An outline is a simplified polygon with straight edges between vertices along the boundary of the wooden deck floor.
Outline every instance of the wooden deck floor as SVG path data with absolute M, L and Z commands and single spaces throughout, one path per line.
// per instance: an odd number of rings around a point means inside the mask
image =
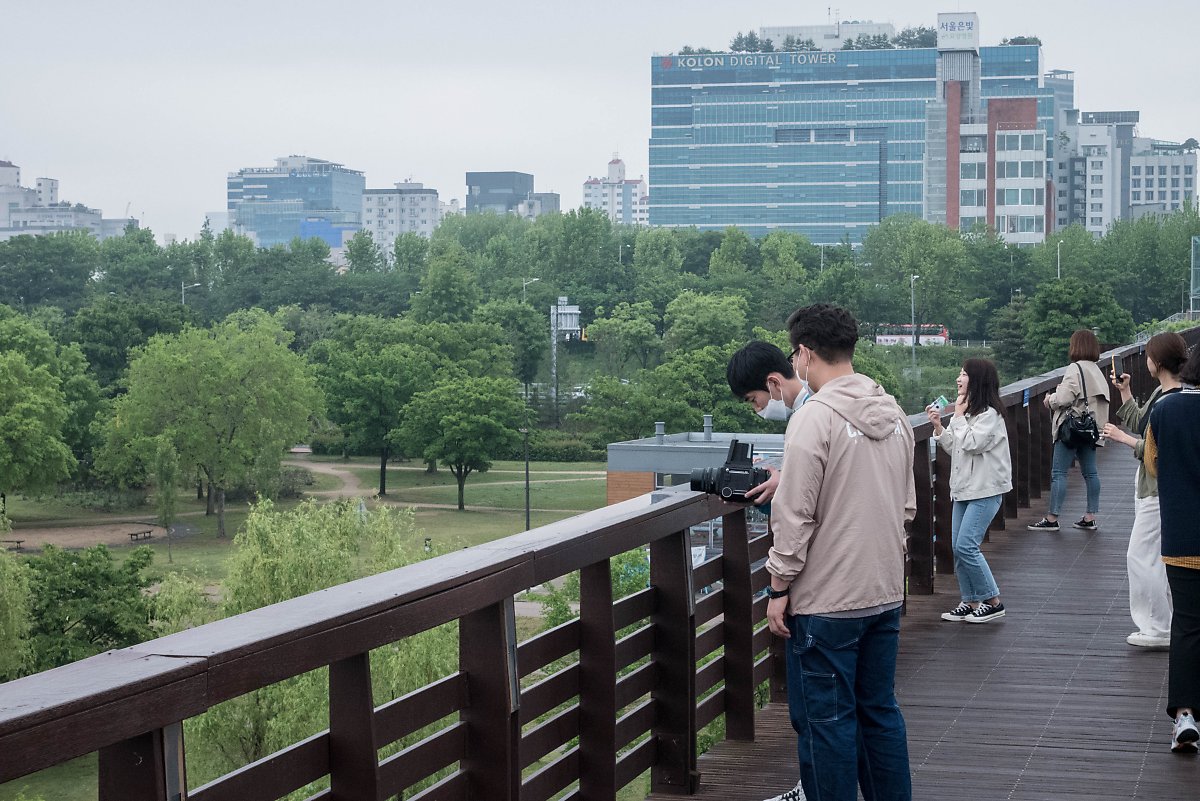
M 1164 715 L 1168 654 L 1130 647 L 1123 640 L 1134 628 L 1129 616 L 1125 553 L 1132 517 L 1134 460 L 1130 449 L 1115 445 L 1100 452 L 1102 495 L 1099 532 L 1087 533 L 1068 526 L 1082 515 L 1086 495 L 1077 469 L 1072 472 L 1061 533 L 1030 532 L 1023 527 L 1042 513 L 1049 492 L 984 546 L 1008 611 L 1004 620 L 985 625 L 944 623 L 937 616 L 959 600 L 953 576 L 938 576 L 936 596 L 911 596 L 902 630 L 896 689 L 906 718 L 915 798 L 993 801 L 1156 799 L 1197 797 L 1200 792 L 1200 759 L 1169 753 L 1170 720 Z M 758 741 L 751 743 L 723 742 L 700 759 L 701 792 L 693 798 L 729 801 L 758 801 L 795 785 L 795 740 L 783 705 L 771 705 L 760 713 Z

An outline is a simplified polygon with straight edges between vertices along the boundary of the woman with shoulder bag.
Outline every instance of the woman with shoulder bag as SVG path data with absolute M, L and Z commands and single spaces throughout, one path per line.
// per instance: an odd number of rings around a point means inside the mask
M 1075 428 L 1074 421 L 1086 421 L 1088 414 L 1093 417 L 1094 435 L 1098 438 L 1100 428 L 1109 416 L 1109 387 L 1096 362 L 1099 358 L 1099 343 L 1093 331 L 1082 329 L 1072 333 L 1069 345 L 1069 358 L 1071 362 L 1055 392 L 1046 395 L 1043 402 L 1053 412 L 1052 433 L 1054 444 L 1051 474 L 1050 509 L 1041 520 L 1026 527 L 1031 530 L 1059 531 L 1058 517 L 1066 497 L 1067 487 L 1067 472 L 1072 462 L 1077 460 L 1087 488 L 1087 512 L 1073 526 L 1088 531 L 1098 530 L 1095 516 L 1098 511 L 1101 486 L 1096 466 L 1096 447 L 1105 445 L 1102 438 L 1092 444 L 1079 444 L 1071 440 L 1065 443 L 1063 438 L 1075 435 L 1065 429 Z
M 1139 406 L 1130 389 L 1130 375 L 1125 373 L 1112 377 L 1123 401 L 1116 414 L 1133 435 L 1110 423 L 1103 426 L 1102 437 L 1133 447 L 1138 463 L 1135 480 L 1134 520 L 1127 552 L 1127 564 L 1131 616 L 1139 629 L 1126 637 L 1127 644 L 1140 647 L 1161 648 L 1169 647 L 1172 605 L 1165 567 L 1161 557 L 1161 528 L 1157 480 L 1145 469 L 1145 432 L 1151 412 L 1160 399 L 1181 390 L 1179 373 L 1187 359 L 1187 345 L 1182 336 L 1173 331 L 1154 335 L 1146 344 L 1145 361 L 1147 370 L 1159 383 L 1145 404 Z
M 961 603 L 952 610 L 941 615 L 943 620 L 985 624 L 1006 615 L 997 584 L 980 547 L 988 526 L 1000 508 L 1004 495 L 1012 489 L 1009 443 L 999 392 L 999 379 L 994 363 L 981 359 L 967 359 L 957 380 L 958 394 L 950 424 L 943 429 L 940 406 L 930 406 L 927 412 L 940 448 L 951 454 L 950 492 L 952 501 L 952 541 L 955 571 L 959 586 Z

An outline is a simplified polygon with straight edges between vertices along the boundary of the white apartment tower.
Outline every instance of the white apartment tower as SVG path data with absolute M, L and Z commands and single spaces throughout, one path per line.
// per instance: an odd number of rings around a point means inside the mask
M 645 180 L 640 175 L 638 179 L 626 179 L 625 163 L 615 153 L 613 159 L 609 162 L 606 177 L 602 179 L 591 177 L 583 184 L 583 207 L 598 210 L 606 214 L 612 222 L 629 225 L 648 225 L 649 197 Z
M 389 249 L 397 237 L 405 233 L 413 232 L 429 239 L 440 221 L 441 209 L 437 190 L 424 187 L 421 182 L 404 181 L 396 183 L 393 189 L 368 189 L 363 192 L 362 205 L 362 228 L 371 234 L 376 244 L 385 249 Z

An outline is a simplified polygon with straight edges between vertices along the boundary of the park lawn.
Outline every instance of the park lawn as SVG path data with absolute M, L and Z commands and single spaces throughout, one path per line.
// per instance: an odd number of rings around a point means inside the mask
M 532 460 L 529 469 L 534 472 L 604 472 L 608 468 L 604 461 L 587 462 L 551 462 Z M 345 459 L 339 456 L 321 455 L 306 455 L 297 462 L 310 461 L 344 465 L 348 467 L 372 467 L 377 475 L 379 462 L 378 456 L 356 456 Z M 492 471 L 524 471 L 524 460 L 498 460 L 493 463 Z M 389 462 L 389 470 L 424 470 L 423 463 L 413 460 L 402 462 Z
M 484 511 L 420 508 L 416 510 L 416 526 L 423 531 L 421 536 L 430 537 L 436 549 L 442 553 L 489 542 L 505 537 L 521 533 L 525 530 L 523 504 L 520 510 L 504 511 Z M 571 516 L 575 512 L 553 512 L 531 511 L 531 528 L 537 528 Z
M 534 509 L 570 510 L 574 512 L 588 511 L 606 505 L 606 482 L 602 477 L 571 480 L 555 480 L 543 483 L 532 479 L 530 489 L 530 506 Z M 501 484 L 477 483 L 473 474 L 467 478 L 463 498 L 468 507 L 488 507 L 523 511 L 525 507 L 524 487 L 523 482 Z M 400 502 L 452 504 L 457 505 L 458 495 L 457 483 L 449 485 L 407 488 L 394 494 L 393 499 Z
M 41 798 L 47 801 L 95 801 L 98 795 L 97 755 L 93 753 L 12 781 L 0 784 L 0 801 L 13 801 L 23 793 L 26 798 Z

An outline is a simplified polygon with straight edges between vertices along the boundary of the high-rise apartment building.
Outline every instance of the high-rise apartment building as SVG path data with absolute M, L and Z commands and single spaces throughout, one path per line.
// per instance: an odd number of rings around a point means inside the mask
M 276 158 L 275 167 L 242 169 L 229 175 L 227 181 L 227 205 L 233 229 L 252 238 L 262 247 L 285 244 L 300 235 L 303 223 L 321 219 L 337 226 L 361 224 L 362 202 L 365 180 L 362 172 L 348 169 L 341 164 L 301 155 Z
M 859 242 L 869 228 L 891 214 L 906 213 L 955 226 L 993 225 L 1011 242 L 1038 242 L 1053 223 L 1047 216 L 1048 161 L 1054 157 L 1056 106 L 1073 95 L 1069 72 L 1045 78 L 1040 45 L 980 46 L 977 14 L 939 14 L 937 48 L 693 54 L 655 57 L 651 64 L 650 225 L 717 229 L 734 224 L 759 237 L 777 229 L 802 233 L 816 243 Z
M 369 189 L 364 192 L 362 200 L 362 219 L 363 229 L 370 232 L 376 244 L 389 249 L 399 235 L 411 232 L 429 238 L 439 223 L 441 215 L 439 198 L 437 190 L 424 187 L 422 183 L 406 181 L 397 183 L 390 189 Z
M 590 177 L 583 185 L 583 207 L 603 211 L 613 222 L 628 225 L 644 225 L 648 223 L 648 206 L 649 202 L 645 179 L 641 177 L 634 179 L 626 178 L 625 162 L 615 154 L 613 158 L 608 164 L 606 178 Z
M 1133 151 L 1129 161 L 1129 200 L 1132 216 L 1148 213 L 1168 213 L 1181 209 L 1183 204 L 1196 204 L 1197 153 L 1193 150 L 1187 151 L 1178 143 L 1135 137 Z

